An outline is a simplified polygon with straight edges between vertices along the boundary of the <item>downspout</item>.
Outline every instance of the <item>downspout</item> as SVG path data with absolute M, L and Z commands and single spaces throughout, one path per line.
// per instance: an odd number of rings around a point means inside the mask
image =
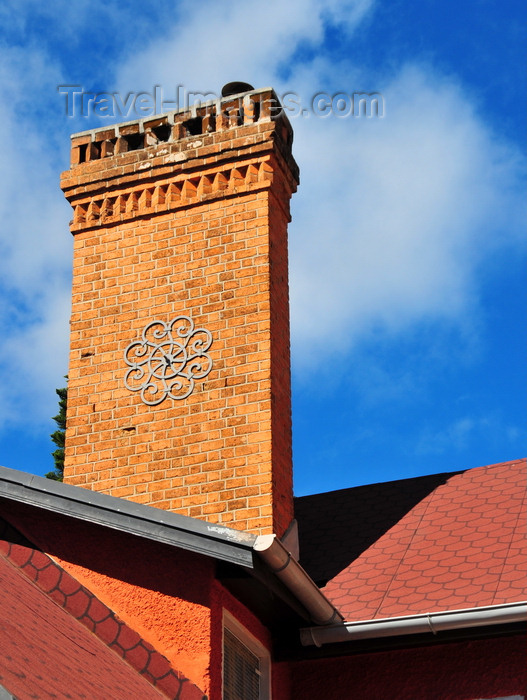
M 307 611 L 313 623 L 320 625 L 333 625 L 343 622 L 343 617 L 324 595 L 301 566 L 275 535 L 271 534 L 258 536 L 253 548 L 266 565 L 297 599 Z
M 415 634 L 436 634 L 443 631 L 523 622 L 527 620 L 527 603 L 523 602 L 443 612 L 437 612 L 393 618 L 388 618 L 345 623 L 323 627 L 313 627 L 300 630 L 301 643 L 305 646 L 314 645 L 319 647 L 323 644 Z

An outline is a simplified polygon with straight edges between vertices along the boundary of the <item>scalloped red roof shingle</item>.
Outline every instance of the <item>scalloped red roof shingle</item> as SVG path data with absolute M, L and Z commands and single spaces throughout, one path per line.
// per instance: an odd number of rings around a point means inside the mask
M 17 568 L 0 555 L 0 593 L 2 612 L 0 619 L 0 636 L 2 647 L 0 658 L 0 684 L 20 700 L 32 697 L 69 697 L 97 699 L 120 697 L 163 698 L 167 696 L 155 688 L 85 627 L 49 598 Z
M 327 583 L 324 592 L 349 621 L 385 618 L 438 611 L 486 606 L 527 600 L 527 541 L 525 529 L 526 485 L 525 473 L 526 459 L 473 469 L 444 476 L 444 481 L 418 502 L 378 539 Z

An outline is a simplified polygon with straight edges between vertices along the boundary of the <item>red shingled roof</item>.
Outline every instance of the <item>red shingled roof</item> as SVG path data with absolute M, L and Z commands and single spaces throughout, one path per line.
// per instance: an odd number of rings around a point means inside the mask
M 453 473 L 444 473 L 350 488 L 295 498 L 295 514 L 298 524 L 300 548 L 300 563 L 318 585 L 322 587 L 350 564 L 379 539 L 406 514 L 435 489 L 452 477 Z
M 68 697 L 98 699 L 125 697 L 158 700 L 167 696 L 157 690 L 92 633 L 44 594 L 14 566 L 0 555 L 0 636 L 2 652 L 0 656 L 0 688 L 3 686 L 18 699 L 35 698 Z
M 527 540 L 525 530 L 526 482 L 525 459 L 465 471 L 453 474 L 429 493 L 367 549 L 328 582 L 323 591 L 348 620 L 363 620 L 518 602 L 527 599 Z

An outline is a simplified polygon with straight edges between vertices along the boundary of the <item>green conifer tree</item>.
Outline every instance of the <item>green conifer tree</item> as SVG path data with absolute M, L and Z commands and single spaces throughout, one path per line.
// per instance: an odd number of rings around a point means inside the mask
M 56 389 L 56 392 L 59 397 L 59 412 L 53 419 L 56 423 L 58 429 L 53 432 L 50 436 L 57 448 L 52 454 L 54 461 L 54 470 L 45 474 L 46 478 L 59 481 L 63 481 L 64 462 L 65 432 L 66 426 L 67 391 L 67 387 Z

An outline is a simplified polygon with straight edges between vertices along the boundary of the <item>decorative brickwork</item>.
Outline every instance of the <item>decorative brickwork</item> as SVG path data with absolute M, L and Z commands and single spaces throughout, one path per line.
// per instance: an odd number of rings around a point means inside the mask
M 271 89 L 264 89 L 242 98 L 230 98 L 193 112 L 181 112 L 73 136 L 72 141 L 72 168 L 61 177 L 64 191 L 73 208 L 74 261 L 65 481 L 129 499 L 254 532 L 284 532 L 292 519 L 292 493 L 287 229 L 290 197 L 298 182 L 298 171 L 291 154 L 292 130 Z M 146 406 L 138 392 L 130 392 L 123 383 L 127 367 L 122 357 L 128 344 L 154 319 L 167 323 L 177 316 L 189 316 L 198 328 L 207 328 L 214 340 L 209 351 L 213 368 L 185 399 Z
M 0 518 L 0 556 L 4 556 L 47 595 L 93 633 L 122 658 L 150 683 L 171 698 L 183 700 L 207 700 L 202 691 L 181 674 L 173 670 L 168 661 L 121 620 L 86 588 L 54 562 L 48 555 L 32 546 L 27 539 L 8 523 Z
M 88 200 L 75 204 L 73 221 L 71 227 L 72 232 L 95 228 L 102 224 L 112 224 L 137 218 L 138 214 L 144 215 L 179 209 L 207 199 L 217 198 L 219 194 L 250 192 L 260 188 L 259 183 L 271 179 L 271 171 L 265 162 L 256 163 L 249 166 L 234 168 L 228 168 L 222 171 L 210 170 L 208 174 L 196 177 L 188 177 L 173 181 L 169 181 L 142 189 L 131 189 L 116 196 L 107 195 L 95 201 Z

